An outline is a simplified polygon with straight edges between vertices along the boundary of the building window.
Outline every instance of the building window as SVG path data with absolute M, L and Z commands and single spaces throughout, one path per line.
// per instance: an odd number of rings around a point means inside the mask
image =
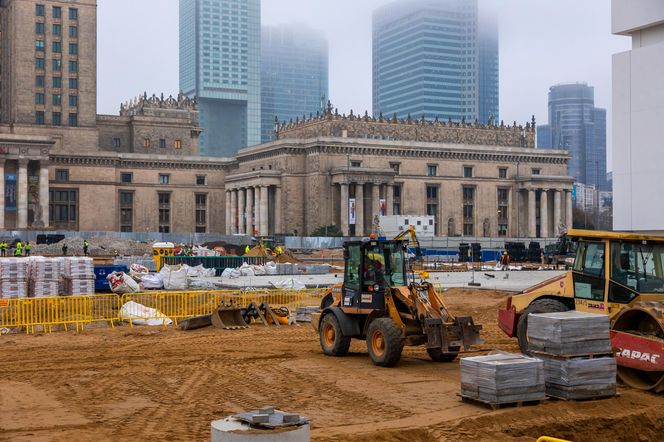
M 45 41 L 43 40 L 36 40 L 35 43 L 35 47 L 36 51 L 44 51 L 45 49 Z
M 196 233 L 206 233 L 207 229 L 207 220 L 206 216 L 207 212 L 207 194 L 195 194 L 195 209 Z
M 396 184 L 392 186 L 393 194 L 393 214 L 396 215 L 401 215 L 401 210 L 402 204 L 401 206 L 402 185 L 400 184 Z
M 35 78 L 35 86 L 38 87 L 44 87 L 45 85 L 45 77 L 42 75 L 37 75 Z
M 159 233 L 170 233 L 170 193 L 158 192 L 159 208 Z
M 45 33 L 45 24 L 41 22 L 37 22 L 35 28 L 35 33 L 38 35 L 44 35 Z
M 150 148 L 151 144 L 151 140 L 148 138 L 144 138 L 143 142 L 144 148 Z
M 351 163 L 351 167 L 357 168 L 361 167 L 362 163 L 361 161 L 357 160 L 352 160 Z
M 52 78 L 53 88 L 61 88 L 62 86 L 62 78 L 60 77 L 54 77 Z
M 159 177 L 159 184 L 163 185 L 167 185 L 170 184 L 170 175 L 166 174 L 160 174 Z
M 69 19 L 72 20 L 78 20 L 78 9 L 74 8 L 69 8 Z
M 72 60 L 68 62 L 69 68 L 69 72 L 75 73 L 73 72 L 78 72 L 78 62 L 73 60 Z
M 116 137 L 112 139 L 112 142 L 113 148 L 117 149 L 121 148 L 121 139 Z
M 45 94 L 43 93 L 36 93 L 35 96 L 35 104 L 44 105 L 45 103 Z
M 427 168 L 427 176 L 433 177 L 437 176 L 437 165 L 428 165 Z
M 55 174 L 55 180 L 59 182 L 68 182 L 69 180 L 69 170 L 67 169 L 56 169 Z
M 498 189 L 497 192 L 498 218 L 498 233 L 497 231 L 499 237 L 506 237 L 508 231 L 509 209 L 509 189 Z
M 121 182 L 122 183 L 132 183 L 133 179 L 133 173 L 129 172 L 124 172 L 120 174 Z
M 35 65 L 36 69 L 45 69 L 45 59 L 43 58 L 37 57 L 35 60 Z
M 463 177 L 466 178 L 472 178 L 473 176 L 473 167 L 471 166 L 464 166 L 463 169 Z
M 76 78 L 70 78 L 69 81 L 69 88 L 75 90 L 73 89 L 78 89 L 78 79 Z
M 427 215 L 435 217 L 434 219 L 438 218 L 437 214 L 438 210 L 438 198 L 439 190 L 438 186 L 426 186 L 426 198 L 427 196 L 426 205 L 426 211 Z M 436 227 L 434 227 L 434 232 L 436 231 Z
M 52 52 L 55 53 L 61 53 L 61 42 L 57 41 L 53 41 L 55 42 L 52 42 Z
M 390 163 L 390 168 L 398 175 L 400 172 L 400 163 Z
M 474 187 L 464 186 L 463 189 L 463 235 L 468 236 L 474 236 L 474 199 L 475 189 Z
M 52 34 L 55 36 L 61 36 L 62 30 L 62 26 L 59 24 L 53 24 L 52 29 Z
M 78 36 L 78 30 L 77 26 L 69 26 L 69 37 L 72 38 L 77 38 Z
M 72 107 L 78 107 L 78 96 L 74 95 L 69 95 L 69 106 Z
M 36 7 L 36 16 L 41 16 L 41 17 L 45 16 L 45 6 L 41 4 L 37 4 Z
M 53 112 L 52 115 L 52 125 L 58 126 L 62 124 L 61 119 L 61 113 L 59 112 Z
M 182 147 L 182 141 L 178 139 L 179 140 L 175 140 L 175 149 L 181 149 Z
M 541 169 L 537 168 L 533 168 L 532 171 L 532 175 L 540 175 L 541 173 Z
M 134 196 L 133 192 L 127 191 L 119 191 L 120 207 L 120 232 L 133 232 L 133 210 Z
M 74 43 L 70 43 L 69 46 L 69 54 L 72 55 L 78 55 L 78 44 Z
M 57 6 L 53 6 L 52 11 L 53 18 L 61 18 L 62 14 L 62 10 L 61 7 Z
M 165 149 L 166 147 L 166 139 L 163 139 L 163 138 L 159 140 L 159 142 L 160 148 Z
M 40 125 L 44 125 L 45 123 L 45 115 L 44 111 L 37 111 L 36 113 L 35 124 Z
M 196 185 L 203 186 L 207 185 L 206 184 L 206 176 L 204 175 L 197 175 L 196 178 Z
M 51 223 L 55 228 L 67 230 L 76 230 L 77 218 L 77 197 L 78 191 L 74 189 L 62 189 L 52 188 L 49 192 L 50 199 L 49 202 L 49 218 Z
M 70 127 L 77 127 L 78 125 L 78 117 L 77 113 L 69 113 L 68 122 Z
M 507 168 L 499 168 L 499 178 L 502 179 L 506 179 L 507 177 Z
M 57 106 L 61 105 L 61 94 L 53 94 L 52 97 L 52 104 Z
M 55 71 L 61 71 L 62 67 L 62 61 L 59 59 L 53 59 L 52 62 L 52 69 Z

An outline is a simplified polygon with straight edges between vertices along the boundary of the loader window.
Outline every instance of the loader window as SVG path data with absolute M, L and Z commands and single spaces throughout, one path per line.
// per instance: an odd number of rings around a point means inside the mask
M 374 246 L 365 248 L 364 267 L 364 283 L 365 289 L 372 285 L 377 284 L 382 287 L 389 286 L 400 286 L 406 284 L 404 268 L 404 252 L 400 243 L 394 242 L 378 243 Z
M 579 298 L 599 301 L 604 299 L 605 284 L 606 286 L 604 267 L 604 261 L 605 247 L 603 243 L 598 243 L 580 242 L 575 261 L 573 278 L 575 297 Z
M 360 260 L 361 256 L 360 245 L 350 245 L 348 248 L 348 252 L 345 265 L 345 273 L 344 284 L 345 288 L 351 288 L 349 289 L 359 290 L 360 278 L 359 271 L 360 273 Z
M 664 254 L 664 246 L 660 245 L 651 245 L 639 243 L 615 242 L 611 244 L 611 279 L 617 283 L 627 287 L 638 292 L 653 292 L 660 293 L 664 292 L 664 276 L 662 265 Z

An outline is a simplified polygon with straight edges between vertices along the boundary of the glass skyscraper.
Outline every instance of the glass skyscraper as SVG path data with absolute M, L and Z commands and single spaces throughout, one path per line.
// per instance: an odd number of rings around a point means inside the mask
M 373 111 L 375 116 L 382 112 L 387 118 L 396 113 L 397 117 L 425 118 L 430 120 L 435 118 L 472 121 L 477 119 L 484 124 L 493 116 L 494 122 L 499 121 L 498 25 L 495 19 L 480 20 L 477 0 L 412 0 L 393 3 L 376 10 L 373 16 Z
M 273 139 L 275 116 L 281 121 L 288 121 L 323 109 L 328 98 L 328 42 L 321 33 L 299 25 L 297 26 L 263 27 L 261 41 L 261 101 L 262 123 L 262 141 L 267 142 Z
M 569 175 L 573 176 L 577 182 L 589 185 L 595 185 L 598 190 L 609 190 L 606 178 L 606 110 L 594 107 L 594 88 L 584 83 L 562 84 L 551 87 L 548 94 L 548 125 L 543 125 L 538 128 L 538 147 L 569 150 L 571 158 L 569 165 Z
M 242 147 L 259 144 L 261 139 L 260 80 L 260 0 L 180 0 L 180 88 L 186 96 L 197 97 L 200 115 L 200 124 L 203 129 L 200 141 L 200 151 L 202 155 L 221 156 L 230 156 Z

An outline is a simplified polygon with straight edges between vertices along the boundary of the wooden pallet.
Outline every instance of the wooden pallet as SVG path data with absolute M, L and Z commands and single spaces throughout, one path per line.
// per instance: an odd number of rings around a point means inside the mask
M 548 353 L 544 351 L 529 350 L 530 354 L 535 357 L 539 357 L 547 359 L 565 360 L 578 359 L 592 359 L 608 357 L 615 357 L 615 353 L 611 352 L 609 353 L 605 352 L 599 353 L 581 354 L 567 355 L 559 355 Z
M 461 398 L 463 402 L 482 406 L 490 409 L 494 411 L 503 408 L 530 406 L 538 405 L 547 399 L 540 400 L 518 401 L 498 403 L 491 402 L 487 401 L 477 398 L 473 398 L 459 394 L 456 395 Z

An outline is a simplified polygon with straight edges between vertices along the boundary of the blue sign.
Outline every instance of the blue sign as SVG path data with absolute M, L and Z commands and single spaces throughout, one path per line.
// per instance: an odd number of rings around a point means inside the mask
M 576 205 L 577 195 L 577 187 L 576 182 L 574 185 L 573 183 L 572 194 L 572 200 L 574 205 Z
M 5 174 L 5 211 L 17 211 L 16 202 L 16 183 L 17 179 L 15 174 Z

